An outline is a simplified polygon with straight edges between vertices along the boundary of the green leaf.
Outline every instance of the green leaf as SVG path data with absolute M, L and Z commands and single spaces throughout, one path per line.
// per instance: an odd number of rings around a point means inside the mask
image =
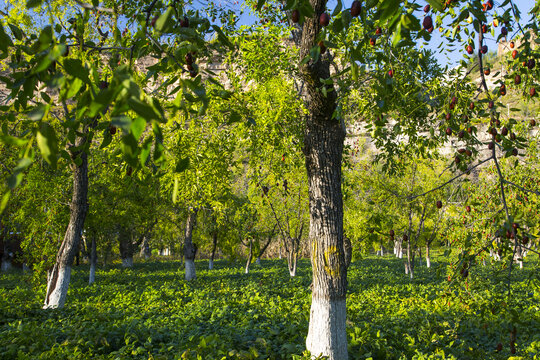
M 218 38 L 219 41 L 223 44 L 230 48 L 232 51 L 234 48 L 234 46 L 220 28 L 220 27 L 216 25 L 212 25 L 212 27 L 217 34 Z
M 8 24 L 9 27 L 12 32 L 14 37 L 18 40 L 22 40 L 23 36 L 23 32 L 16 26 L 12 24 Z
M 7 135 L 0 135 L 0 142 L 1 142 L 7 145 L 22 146 L 26 144 L 27 142 L 27 140 L 16 138 L 18 137 L 15 137 Z
M 175 178 L 174 181 L 173 191 L 172 195 L 172 199 L 173 203 L 176 203 L 177 201 L 178 190 L 179 186 L 179 182 L 177 178 Z
M 442 0 L 427 0 L 427 1 L 431 6 L 434 10 L 438 11 L 442 11 L 443 9 L 443 4 Z
M 3 27 L 1 23 L 0 24 L 0 50 L 3 52 L 7 52 L 9 46 L 13 46 L 13 43 L 11 39 L 5 32 Z
M 165 13 L 162 14 L 157 20 L 155 24 L 155 27 L 157 31 L 162 32 L 169 32 L 172 30 L 173 26 L 173 20 L 172 18 L 174 14 L 174 10 L 172 7 L 168 7 Z
M 83 81 L 80 79 L 78 78 L 74 78 L 69 85 L 69 87 L 67 91 L 66 90 L 65 98 L 68 99 L 74 97 L 79 91 L 83 85 Z
M 45 115 L 48 111 L 48 106 L 40 104 L 33 109 L 28 113 L 28 118 L 33 121 L 41 121 L 44 117 Z
M 175 172 L 179 173 L 185 171 L 189 166 L 189 162 L 190 164 L 189 158 L 185 158 L 178 161 L 175 168 Z
M 265 4 L 266 0 L 258 0 L 256 10 L 259 11 L 261 10 L 263 5 Z
M 90 84 L 89 73 L 88 68 L 87 70 L 79 59 L 65 59 L 63 63 L 65 71 L 70 75 L 83 81 L 88 84 Z
M 131 126 L 131 132 L 137 141 L 140 137 L 146 126 L 146 122 L 143 118 L 139 117 L 137 117 L 132 121 Z
M 58 149 L 58 143 L 55 131 L 48 123 L 42 123 L 38 132 L 36 136 L 37 143 L 40 150 L 44 159 L 54 168 L 56 168 Z
M 10 197 L 11 192 L 9 191 L 7 191 L 2 197 L 2 199 L 0 203 L 0 215 L 2 214 L 6 207 L 9 199 Z
M 27 9 L 31 9 L 35 7 L 40 6 L 42 4 L 43 0 L 28 0 L 26 3 L 26 7 Z
M 128 104 L 132 110 L 136 112 L 139 116 L 143 117 L 146 121 L 156 120 L 160 120 L 158 115 L 151 106 L 135 98 L 129 98 L 128 100 Z

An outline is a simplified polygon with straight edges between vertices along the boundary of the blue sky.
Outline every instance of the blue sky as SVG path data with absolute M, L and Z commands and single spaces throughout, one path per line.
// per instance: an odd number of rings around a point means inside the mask
M 447 54 L 441 54 L 437 48 L 443 40 L 438 30 L 434 30 L 432 38 L 426 48 L 433 50 L 435 52 L 435 56 L 441 65 L 449 65 L 451 66 L 457 64 L 463 57 L 464 49 L 459 49 Z M 530 18 L 528 14 L 534 5 L 534 0 L 513 0 L 513 3 L 520 9 L 522 18 L 520 22 L 522 25 L 527 23 Z M 251 14 L 246 13 L 241 18 L 240 23 L 247 25 L 252 24 L 256 21 L 256 17 Z M 486 44 L 489 49 L 495 50 L 497 46 L 495 39 L 490 39 L 490 37 L 486 37 Z M 353 0 L 342 0 L 343 6 L 345 8 L 349 8 Z M 336 0 L 330 0 L 327 8 L 332 9 L 336 6 Z M 423 10 L 414 14 L 420 18 L 424 15 Z M 424 0 L 419 0 L 418 2 L 422 7 L 428 3 Z M 495 8 L 503 0 L 494 0 Z M 496 29 L 497 36 L 501 28 L 500 27 Z M 224 3 L 230 3 L 232 2 L 224 0 Z
M 439 53 L 437 48 L 443 40 L 440 35 L 439 31 L 435 30 L 430 42 L 426 47 L 434 51 L 437 59 L 441 65 L 453 65 L 458 63 L 463 58 L 463 49 L 458 49 L 455 51 L 448 54 L 443 54 Z M 522 15 L 521 24 L 527 23 L 530 18 L 529 12 L 534 5 L 534 0 L 513 0 L 513 2 L 521 11 Z M 243 1 L 225 0 L 217 0 L 216 2 L 222 6 L 239 10 Z M 256 17 L 252 14 L 248 13 L 244 13 L 240 19 L 240 23 L 246 25 L 252 24 L 256 21 Z M 496 49 L 496 44 L 495 40 L 488 37 L 485 44 L 491 49 Z M 345 8 L 349 8 L 353 0 L 342 0 L 343 6 Z M 330 0 L 328 7 L 331 9 L 335 8 L 336 0 Z M 5 0 L 0 0 L 0 9 L 5 9 Z M 424 0 L 418 0 L 419 4 L 423 6 L 428 3 Z M 420 11 L 415 14 L 419 18 L 423 16 L 423 12 Z M 498 4 L 503 0 L 495 0 L 495 9 Z M 500 27 L 495 31 L 499 31 Z M 90 0 L 86 2 L 91 2 Z

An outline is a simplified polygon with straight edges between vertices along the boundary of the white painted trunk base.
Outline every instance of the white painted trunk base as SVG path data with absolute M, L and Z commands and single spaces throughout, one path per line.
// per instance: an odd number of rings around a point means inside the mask
M 196 278 L 195 264 L 193 260 L 190 260 L 186 259 L 185 262 L 185 279 L 186 281 L 190 281 Z
M 10 271 L 8 270 L 12 269 L 12 265 L 10 260 L 2 260 L 1 263 L 1 271 L 3 272 Z
M 47 300 L 46 298 L 43 308 L 45 309 L 52 308 L 60 308 L 64 307 L 66 299 L 69 286 L 71 271 L 71 267 L 67 266 L 58 269 L 58 276 L 57 280 L 55 284 L 51 284 L 53 277 L 49 276 L 47 288 L 47 294 L 49 294 L 50 288 L 51 286 L 55 286 L 54 287 Z
M 346 300 L 334 300 L 312 299 L 310 314 L 309 328 L 306 343 L 306 347 L 313 357 L 322 356 L 327 356 L 329 360 L 344 360 L 348 359 L 346 330 Z
M 122 261 L 122 267 L 126 268 L 130 268 L 133 267 L 133 257 L 129 257 L 127 258 L 123 258 Z
M 290 276 L 291 277 L 295 277 L 296 275 L 296 269 L 294 269 L 290 270 L 292 269 L 289 270 Z
M 261 261 L 260 257 L 257 257 L 256 260 L 256 265 L 260 266 L 261 265 Z
M 96 265 L 92 263 L 90 267 L 89 280 L 89 284 L 93 284 L 95 281 Z
M 427 268 L 430 268 L 431 266 L 431 262 L 429 257 L 426 257 L 426 264 Z
M 209 270 L 213 270 L 214 266 L 214 262 L 213 260 L 209 260 L 209 264 L 208 268 Z

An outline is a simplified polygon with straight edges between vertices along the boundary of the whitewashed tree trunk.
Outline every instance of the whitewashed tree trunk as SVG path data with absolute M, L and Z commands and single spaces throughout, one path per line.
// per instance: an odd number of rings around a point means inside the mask
M 345 300 L 333 300 L 313 299 L 311 304 L 309 330 L 306 345 L 312 356 L 318 356 L 322 354 L 332 354 L 331 359 L 348 359 L 346 331 L 345 325 L 346 323 L 346 304 Z
M 8 271 L 12 269 L 12 265 L 11 260 L 7 259 L 6 259 L 1 260 L 1 271 L 4 272 Z
M 192 241 L 193 230 L 196 225 L 197 209 L 191 209 L 189 213 L 186 221 L 185 238 L 184 246 L 185 268 L 185 280 L 190 281 L 196 278 L 195 264 L 194 262 L 197 250 L 197 246 Z
M 132 268 L 133 266 L 133 258 L 132 256 L 128 256 L 130 257 L 122 258 L 122 267 L 125 268 Z
M 95 277 L 97 261 L 97 256 L 96 241 L 94 236 L 92 239 L 91 245 L 90 256 L 90 265 L 89 280 L 89 284 L 93 284 L 95 281 Z
M 249 241 L 249 253 L 245 268 L 245 274 L 248 274 L 249 272 L 250 265 L 253 257 L 253 243 L 251 238 Z
M 195 262 L 191 259 L 186 259 L 185 262 L 185 279 L 186 281 L 190 281 L 196 278 Z
M 347 360 L 346 311 L 347 275 L 343 227 L 343 201 L 341 189 L 341 172 L 343 145 L 345 137 L 345 124 L 339 116 L 334 116 L 337 105 L 337 93 L 331 84 L 324 85 L 328 90 L 325 94 L 320 90 L 323 85 L 320 79 L 331 79 L 329 55 L 325 55 L 315 62 L 311 60 L 300 66 L 300 73 L 306 89 L 306 106 L 308 113 L 305 118 L 304 151 L 308 181 L 310 221 L 309 241 L 311 246 L 312 275 L 313 279 L 311 311 L 306 346 L 313 356 L 326 356 L 330 360 Z M 319 33 L 321 29 L 319 18 L 322 13 L 326 11 L 326 0 L 309 0 L 315 15 L 304 20 L 299 58 L 304 60 L 320 39 Z
M 73 185 L 72 200 L 70 206 L 70 217 L 68 226 L 63 240 L 56 257 L 56 262 L 49 274 L 47 284 L 47 290 L 43 308 L 60 308 L 64 306 L 66 299 L 69 286 L 71 271 L 71 267 L 80 242 L 83 228 L 88 208 L 87 200 L 88 184 L 88 164 L 87 155 L 83 150 L 86 140 L 86 135 L 76 137 L 74 146 L 69 147 L 69 154 L 73 160 L 78 158 L 82 161 L 78 167 L 73 161 L 70 166 L 73 174 Z M 86 125 L 82 133 L 87 134 L 88 128 Z
M 209 260 L 209 264 L 208 268 L 209 270 L 213 270 L 214 266 L 214 260 L 212 259 Z
M 49 276 L 49 280 L 47 288 L 47 297 L 46 302 L 43 308 L 45 309 L 50 308 L 60 308 L 64 307 L 67 296 L 70 280 L 71 270 L 71 266 L 61 266 L 63 267 L 54 268 L 50 272 Z
M 260 257 L 257 257 L 256 260 L 256 265 L 260 266 L 261 265 L 261 261 Z

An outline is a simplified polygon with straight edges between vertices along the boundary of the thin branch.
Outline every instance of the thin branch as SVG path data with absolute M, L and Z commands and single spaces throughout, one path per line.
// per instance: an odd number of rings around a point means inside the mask
M 490 157 L 480 162 L 476 165 L 472 167 L 467 169 L 467 171 L 462 173 L 455 176 L 451 179 L 442 184 L 441 185 L 434 188 L 421 194 L 415 195 L 413 197 L 413 195 L 406 197 L 408 200 L 412 200 L 419 197 L 424 196 L 430 193 L 438 190 L 457 179 L 458 178 L 466 174 L 477 167 L 493 159 L 495 157 L 491 156 Z
M 78 0 L 76 0 L 76 3 L 80 6 L 85 9 L 92 10 L 114 14 L 114 9 L 102 7 L 98 6 L 99 7 L 94 7 L 92 4 L 84 3 Z
M 526 189 L 512 182 L 505 179 L 503 179 L 504 182 L 515 187 L 524 192 L 528 192 L 533 193 L 537 195 L 540 195 L 540 192 L 533 190 Z

